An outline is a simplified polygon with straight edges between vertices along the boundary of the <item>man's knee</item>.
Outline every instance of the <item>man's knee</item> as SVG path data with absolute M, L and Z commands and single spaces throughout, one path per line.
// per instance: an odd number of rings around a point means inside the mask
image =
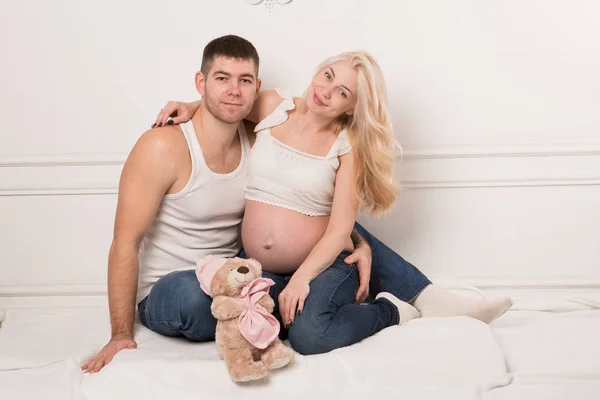
M 211 320 L 213 318 L 211 310 L 212 299 L 203 293 L 189 293 L 188 291 L 187 295 L 181 298 L 181 302 L 179 308 L 179 312 L 183 320 L 190 320 L 203 319 L 210 315 Z
M 211 310 L 212 299 L 201 290 L 194 271 L 172 272 L 159 280 L 153 288 L 147 300 L 146 320 L 149 326 L 153 322 L 168 325 L 174 331 L 172 335 L 182 335 L 192 340 L 199 341 L 213 340 L 216 327 L 216 321 L 213 316 Z
M 194 281 L 187 281 L 183 284 L 179 293 L 178 300 L 179 305 L 178 310 L 182 324 L 182 334 L 190 340 L 201 341 L 214 340 L 216 328 L 216 321 L 211 311 L 212 298 L 205 294 L 200 288 L 196 277 L 194 273 Z
M 211 341 L 215 339 L 217 321 L 213 316 L 210 310 L 210 307 L 207 309 L 203 307 L 195 307 L 197 308 L 190 307 L 190 310 L 187 315 L 187 319 L 184 319 L 182 327 L 182 335 L 191 340 L 196 341 Z
M 148 301 L 150 308 L 159 313 L 167 315 L 170 317 L 178 316 L 183 310 L 193 310 L 199 308 L 206 307 L 210 308 L 211 300 L 201 289 L 194 271 L 177 271 L 168 274 L 158 280 L 152 288 L 148 297 Z

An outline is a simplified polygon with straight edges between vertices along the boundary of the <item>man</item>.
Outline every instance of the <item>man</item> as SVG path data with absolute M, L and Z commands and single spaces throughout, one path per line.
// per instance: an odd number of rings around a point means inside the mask
M 254 46 L 245 39 L 232 35 L 214 39 L 204 49 L 201 71 L 196 74 L 196 87 L 202 98 L 200 107 L 188 124 L 164 126 L 145 132 L 136 143 L 124 165 L 120 181 L 113 239 L 109 253 L 108 272 L 108 291 L 111 326 L 111 339 L 105 347 L 81 368 L 86 372 L 98 372 L 121 350 L 136 348 L 133 330 L 136 303 L 141 322 L 154 331 L 169 336 L 184 336 L 193 341 L 214 340 L 216 323 L 210 311 L 210 300 L 201 290 L 194 271 L 196 261 L 209 254 L 230 257 L 240 254 L 241 244 L 238 236 L 244 208 L 244 191 L 247 159 L 253 137 L 241 122 L 250 111 L 260 91 L 261 82 L 258 78 L 259 58 Z

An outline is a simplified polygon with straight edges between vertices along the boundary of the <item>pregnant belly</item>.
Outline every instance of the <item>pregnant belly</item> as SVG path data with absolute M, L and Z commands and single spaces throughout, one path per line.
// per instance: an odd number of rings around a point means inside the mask
M 242 239 L 245 252 L 248 256 L 257 260 L 262 264 L 264 271 L 281 274 L 291 274 L 301 265 L 325 232 L 330 216 L 308 216 L 292 210 L 263 203 L 247 200 L 242 225 Z

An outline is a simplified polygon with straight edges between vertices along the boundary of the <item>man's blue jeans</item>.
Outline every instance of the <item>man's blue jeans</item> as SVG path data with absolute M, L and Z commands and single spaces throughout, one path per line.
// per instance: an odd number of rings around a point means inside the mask
M 311 290 L 302 312 L 297 316 L 288 330 L 282 329 L 282 338 L 288 338 L 292 347 L 301 354 L 319 354 L 356 343 L 387 327 L 398 323 L 398 311 L 392 303 L 383 298 L 366 305 L 353 304 L 358 286 L 358 273 L 355 265 L 345 264 L 343 260 L 349 253 L 343 252 L 337 258 L 333 265 L 318 276 L 311 284 Z M 213 341 L 217 323 L 210 310 L 211 298 L 201 290 L 194 270 L 170 273 L 159 280 L 153 287 L 149 295 L 139 303 L 138 310 L 141 322 L 151 330 L 167 336 L 182 336 L 195 341 Z M 413 300 L 430 282 L 420 271 L 373 236 L 357 223 L 354 227 L 372 248 L 372 269 L 370 291 L 373 296 L 382 291 L 386 291 L 407 302 Z M 275 302 L 274 315 L 280 320 L 277 302 L 290 277 L 264 272 L 263 276 L 273 279 L 276 284 L 270 288 L 270 294 Z

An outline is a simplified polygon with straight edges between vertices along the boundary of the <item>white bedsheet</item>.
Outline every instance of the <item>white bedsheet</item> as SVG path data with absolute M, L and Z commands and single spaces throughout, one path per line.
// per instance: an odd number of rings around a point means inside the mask
M 484 396 L 484 400 L 533 399 L 556 400 L 595 400 L 600 398 L 600 310 L 595 310 L 556 313 L 528 311 L 510 312 L 493 324 L 493 331 L 505 355 L 508 369 L 513 377 L 511 385 L 490 391 Z
M 493 330 L 499 343 L 505 354 L 509 370 L 517 377 L 541 376 L 579 379 L 586 377 L 600 380 L 600 311 L 596 310 L 563 313 L 541 312 L 515 312 L 509 313 L 494 324 Z
M 73 399 L 78 400 L 147 398 L 152 399 L 176 398 L 181 399 L 226 399 L 243 395 L 247 399 L 266 399 L 280 395 L 290 399 L 393 399 L 397 398 L 481 400 L 570 399 L 584 400 L 597 398 L 600 394 L 600 310 L 565 312 L 511 311 L 490 326 L 465 317 L 414 320 L 400 327 L 389 328 L 358 344 L 323 355 L 306 357 L 297 355 L 293 365 L 271 374 L 268 380 L 244 385 L 233 384 L 213 343 L 196 344 L 182 339 L 162 337 L 136 323 L 136 339 L 139 349 L 123 351 L 97 375 L 83 375 L 78 366 L 105 343 L 109 335 L 107 310 L 103 307 L 8 309 L 0 333 L 0 399 Z
M 6 370 L 0 371 L 0 399 L 4 400 L 21 399 L 66 400 L 86 400 L 81 391 L 81 381 L 82 375 L 78 370 L 78 366 L 71 360 L 63 360 L 48 365 L 31 368 L 23 368 L 12 370 Z
M 108 336 L 108 316 L 105 308 L 81 308 L 8 310 L 4 324 L 0 331 L 0 380 L 21 379 L 20 383 L 6 386 L 0 385 L 0 399 L 39 399 L 36 393 L 18 392 L 28 382 L 37 386 L 38 379 L 31 371 L 39 371 L 44 392 L 53 394 L 46 398 L 79 399 L 80 394 L 67 383 L 79 389 L 86 400 L 102 399 L 161 398 L 195 399 L 199 397 L 215 399 L 244 395 L 248 399 L 264 399 L 284 394 L 288 398 L 314 398 L 382 399 L 408 395 L 426 399 L 477 399 L 487 388 L 508 382 L 504 357 L 489 327 L 476 320 L 465 318 L 415 320 L 401 327 L 389 328 L 356 345 L 322 355 L 305 357 L 298 354 L 292 366 L 272 374 L 267 381 L 243 385 L 234 384 L 230 379 L 213 343 L 196 344 L 182 339 L 165 338 L 136 324 L 138 349 L 122 351 L 100 374 L 82 375 L 77 366 L 105 342 Z M 54 390 L 50 384 L 52 373 L 57 383 Z
M 574 380 L 560 380 L 552 382 L 540 382 L 530 381 L 527 383 L 520 383 L 514 382 L 508 386 L 491 391 L 483 396 L 483 400 L 597 400 L 600 396 L 600 381 Z

